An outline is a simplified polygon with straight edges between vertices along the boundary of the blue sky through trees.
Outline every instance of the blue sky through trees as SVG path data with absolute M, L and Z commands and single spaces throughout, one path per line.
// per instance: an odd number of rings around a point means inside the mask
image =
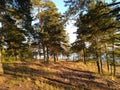
M 74 42 L 76 38 L 76 35 L 72 33 L 75 32 L 77 28 L 74 26 L 74 22 L 76 21 L 70 21 L 70 23 L 65 27 L 67 28 L 65 28 L 68 34 L 70 39 L 70 43 Z M 57 9 L 58 7 L 58 12 L 62 13 L 62 14 L 66 12 L 64 11 L 66 11 L 68 7 L 65 7 L 65 5 L 64 0 L 52 0 L 56 5 Z M 111 0 L 102 0 L 109 3 L 113 1 Z M 120 0 L 115 0 L 118 1 Z
M 75 41 L 76 37 L 76 35 L 72 33 L 75 32 L 77 28 L 74 26 L 74 22 L 76 21 L 69 21 L 69 24 L 67 25 L 65 29 L 67 32 L 69 36 L 70 42 L 71 43 Z M 62 13 L 62 14 L 66 12 L 64 11 L 66 11 L 68 7 L 65 7 L 65 5 L 64 0 L 52 0 L 56 5 L 57 9 L 58 7 L 58 12 Z

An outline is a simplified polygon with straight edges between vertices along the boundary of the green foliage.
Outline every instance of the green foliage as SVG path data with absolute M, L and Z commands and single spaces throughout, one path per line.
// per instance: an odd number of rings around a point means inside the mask
M 88 59 L 89 58 L 96 58 L 99 63 L 100 66 L 98 68 L 100 67 L 102 72 L 102 58 L 107 60 L 108 63 L 108 59 L 111 60 L 111 64 L 112 62 L 115 66 L 115 61 L 118 57 L 118 55 L 119 55 L 117 50 L 119 47 L 119 40 L 118 38 L 120 34 L 119 35 L 119 30 L 120 26 L 119 19 L 117 19 L 118 17 L 118 9 L 114 7 L 114 8 L 107 7 L 110 5 L 101 1 L 97 1 L 91 0 L 86 4 L 86 11 L 82 10 L 84 11 L 80 10 L 81 8 L 77 9 L 77 8 L 73 10 L 75 11 L 79 10 L 80 12 L 76 13 L 75 12 L 72 14 L 69 10 L 69 12 L 72 15 L 78 15 L 77 17 L 76 24 L 75 24 L 78 28 L 76 33 L 77 35 L 77 40 L 72 44 L 72 48 L 74 52 L 80 52 L 78 53 L 82 54 L 81 51 L 82 50 L 86 53 L 83 53 L 87 56 L 89 55 Z M 80 6 L 80 3 L 74 3 L 77 5 L 79 4 Z M 71 4 L 71 8 L 73 6 L 75 6 Z M 70 2 L 75 1 L 75 2 L 77 1 L 73 0 Z
M 40 19 L 39 20 L 39 23 L 34 25 L 37 25 L 37 29 L 36 29 L 35 33 L 37 33 L 36 37 L 34 38 L 37 42 L 36 41 L 36 45 L 39 45 L 40 46 L 39 49 L 41 48 L 45 50 L 43 50 L 44 58 L 46 57 L 45 53 L 47 53 L 47 56 L 52 55 L 56 55 L 63 52 L 68 50 L 68 41 L 66 36 L 66 32 L 65 32 L 61 18 L 63 16 L 60 13 L 59 14 L 55 5 L 52 1 L 49 0 L 45 2 L 45 4 L 44 2 L 42 6 L 40 5 L 36 5 L 38 8 L 38 15 L 37 13 L 36 18 Z M 47 50 L 44 49 L 47 48 Z
M 7 51 L 6 50 L 7 54 L 7 55 L 17 57 L 19 56 L 20 57 L 23 50 L 22 49 L 23 45 L 25 48 L 26 46 L 24 42 L 26 42 L 26 37 L 30 37 L 29 36 L 31 33 L 32 28 L 31 25 L 32 19 L 30 9 L 31 11 L 31 4 L 30 0 L 23 1 L 19 0 L 11 1 L 13 0 L 8 0 L 6 1 L 1 1 L 0 3 L 2 8 L 0 18 L 1 16 L 1 18 L 0 22 L 2 23 L 2 27 L 0 31 L 0 35 L 3 37 L 0 41 L 2 41 L 1 46 L 3 50 L 4 48 L 2 47 L 6 47 Z

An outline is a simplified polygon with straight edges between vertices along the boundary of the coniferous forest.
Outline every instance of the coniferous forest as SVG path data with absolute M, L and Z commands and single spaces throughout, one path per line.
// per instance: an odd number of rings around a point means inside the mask
M 60 13 L 55 3 L 51 0 L 0 0 L 0 90 L 120 90 L 120 0 L 64 0 L 64 4 L 67 9 L 64 13 Z M 71 38 L 65 28 L 74 20 L 74 25 L 78 30 L 71 29 L 76 35 L 76 40 L 72 43 L 70 43 L 70 38 Z

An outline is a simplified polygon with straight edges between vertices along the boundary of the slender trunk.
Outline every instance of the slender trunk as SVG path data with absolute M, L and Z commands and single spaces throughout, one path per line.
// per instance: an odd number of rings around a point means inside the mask
M 40 63 L 41 54 L 40 56 L 41 51 L 40 47 L 40 43 L 39 42 L 38 52 L 38 56 L 39 56 L 38 60 Z
M 101 53 L 101 47 L 100 49 L 100 53 L 99 58 L 100 70 L 101 74 L 103 74 L 102 62 Z
M 4 34 L 2 34 L 1 41 L 1 47 L 2 45 L 1 51 L 2 49 L 1 53 L 1 57 L 2 59 L 0 60 L 4 60 Z
M 98 73 L 102 75 L 103 73 L 102 66 L 101 53 L 101 48 L 99 40 L 99 37 L 97 36 L 93 36 L 95 37 L 96 49 L 96 54 L 98 62 L 98 67 L 99 65 L 98 70 L 99 68 Z
M 97 61 L 96 62 L 97 67 L 99 75 L 100 73 L 100 66 L 98 56 L 98 52 L 97 51 L 95 52 Z
M 56 61 L 56 56 L 54 52 L 54 64 Z
M 0 52 L 0 74 L 3 74 L 3 69 L 2 62 L 2 58 L 1 49 Z
M 99 64 L 100 68 L 100 73 L 102 76 L 103 72 L 102 65 L 102 62 L 99 58 L 99 62 L 100 66 Z
M 114 42 L 114 38 L 112 41 L 112 49 L 113 61 L 113 75 L 114 77 L 116 73 L 116 69 L 115 60 L 115 51 Z
M 57 62 L 58 60 L 58 53 L 56 56 Z
M 47 63 L 49 63 L 49 50 L 47 46 Z
M 5 73 L 3 72 L 2 59 L 4 58 L 3 54 L 4 50 L 4 44 L 3 46 L 4 40 L 4 35 L 2 33 L 1 43 L 2 41 L 1 45 L 2 43 L 2 49 L 0 49 L 0 74 L 1 74 Z
M 109 73 L 109 64 L 108 55 L 107 44 L 105 44 L 105 49 L 106 55 L 106 59 L 107 69 Z
M 98 72 L 99 74 L 103 74 L 102 66 L 102 62 L 99 56 L 98 59 L 98 63 L 97 61 L 98 65 L 98 69 L 99 68 Z
M 18 60 L 18 56 L 19 56 L 16 49 L 15 50 L 15 56 L 14 54 L 15 58 L 16 62 Z
M 44 62 L 46 61 L 46 56 L 45 47 L 43 43 L 43 50 Z
M 110 64 L 111 75 L 113 75 L 112 70 L 112 64 Z
M 100 75 L 100 68 L 99 63 L 100 62 L 96 61 L 98 72 Z
M 108 54 L 106 54 L 106 57 L 107 69 L 109 73 L 109 65 Z
M 98 49 L 95 50 L 97 50 L 96 53 L 96 57 L 97 61 L 96 64 L 97 62 L 98 73 L 102 75 L 103 73 L 102 65 L 101 54 L 100 53 L 102 52 L 98 52 Z
M 83 48 L 83 63 L 86 64 L 86 55 L 85 48 Z

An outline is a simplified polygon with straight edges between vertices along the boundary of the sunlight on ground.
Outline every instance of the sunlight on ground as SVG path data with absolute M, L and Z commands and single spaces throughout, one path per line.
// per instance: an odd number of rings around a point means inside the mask
M 47 64 L 35 62 L 36 63 L 32 63 L 26 62 L 28 63 L 23 62 L 25 63 L 13 64 L 8 64 L 4 66 L 5 72 L 6 73 L 2 76 L 0 76 L 0 89 L 17 90 L 23 90 L 23 88 L 27 90 L 82 90 L 80 89 L 85 90 L 89 89 L 94 90 L 111 90 L 120 87 L 119 83 L 113 82 L 115 81 L 109 80 L 108 81 L 107 76 L 105 77 L 102 76 L 102 77 L 97 74 L 95 66 L 95 63 L 89 63 L 86 65 L 85 65 L 81 62 L 74 62 L 68 61 L 70 62 L 62 61 L 61 61 L 57 63 Z

